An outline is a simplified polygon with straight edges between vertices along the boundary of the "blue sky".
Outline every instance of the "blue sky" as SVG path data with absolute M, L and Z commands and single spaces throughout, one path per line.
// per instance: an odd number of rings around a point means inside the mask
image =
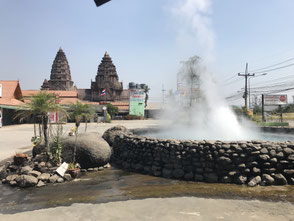
M 173 12 L 179 5 L 189 1 L 208 2 L 204 0 L 113 0 L 104 6 L 96 8 L 93 0 L 52 0 L 48 1 L 32 0 L 0 0 L 0 79 L 7 80 L 19 79 L 23 89 L 39 89 L 44 79 L 49 78 L 52 63 L 59 47 L 63 48 L 67 56 L 71 68 L 72 78 L 78 88 L 89 88 L 91 79 L 95 78 L 98 66 L 106 50 L 110 53 L 117 68 L 120 81 L 124 81 L 124 88 L 131 81 L 148 84 L 151 89 L 150 95 L 152 101 L 160 101 L 162 95 L 161 90 L 162 84 L 167 89 L 176 89 L 176 75 L 180 67 L 180 62 L 194 55 L 204 56 L 207 45 L 201 43 L 201 40 L 189 22 L 189 17 L 176 16 Z M 236 93 L 245 83 L 241 80 L 225 86 L 222 85 L 223 79 L 228 79 L 245 69 L 245 63 L 249 61 L 249 69 L 251 70 L 274 64 L 294 57 L 294 12 L 294 0 L 210 0 L 211 4 L 205 12 L 200 12 L 208 22 L 208 29 L 214 34 L 213 43 L 213 53 L 214 61 L 210 63 L 210 67 L 220 84 L 220 91 L 226 96 Z M 293 74 L 293 66 L 252 80 L 252 84 Z M 241 99 L 235 102 L 242 102 Z

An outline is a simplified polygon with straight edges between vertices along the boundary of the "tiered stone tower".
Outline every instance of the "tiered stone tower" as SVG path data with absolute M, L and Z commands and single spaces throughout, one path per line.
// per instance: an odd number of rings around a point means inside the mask
M 72 90 L 76 90 L 76 89 L 73 85 L 73 81 L 71 80 L 71 76 L 70 69 L 66 56 L 62 49 L 60 48 L 53 62 L 51 71 L 50 80 L 45 79 L 42 86 L 41 87 L 42 90 L 65 90 L 67 91 Z
M 123 90 L 123 86 L 122 82 L 119 82 L 119 81 L 115 65 L 113 63 L 111 58 L 108 53 L 109 52 L 106 52 L 99 66 L 98 67 L 98 71 L 94 82 L 91 82 L 91 86 L 92 100 L 97 101 L 116 101 L 121 100 L 121 98 Z M 105 88 L 106 93 L 102 97 L 101 93 Z

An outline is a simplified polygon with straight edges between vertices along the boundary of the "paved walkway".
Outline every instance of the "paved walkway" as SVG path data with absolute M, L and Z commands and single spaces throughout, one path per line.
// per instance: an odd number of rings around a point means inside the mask
M 11 221 L 17 220 L 44 221 L 49 221 L 53 220 L 58 221 L 77 221 L 81 220 L 86 221 L 94 221 L 98 220 L 109 221 L 118 221 L 122 220 L 129 221 L 143 220 L 170 221 L 188 221 L 192 220 L 211 221 L 217 220 L 236 221 L 294 221 L 294 205 L 289 203 L 236 200 L 210 199 L 191 197 L 180 197 L 178 198 L 152 199 L 122 201 L 124 202 L 114 202 L 103 204 L 74 204 L 68 207 L 60 207 L 20 213 L 9 215 L 0 215 L 0 220 Z
M 18 125 L 7 126 L 0 128 L 0 161 L 1 161 L 10 157 L 16 153 L 23 152 L 27 151 L 32 149 L 31 142 L 31 137 L 34 135 L 33 130 L 33 124 L 24 124 Z M 102 133 L 111 127 L 118 125 L 122 125 L 130 129 L 138 128 L 155 127 L 160 123 L 156 120 L 133 120 L 131 121 L 121 120 L 118 121 L 112 121 L 112 123 L 99 123 L 101 124 L 93 123 L 89 123 L 87 128 L 87 132 L 97 132 Z M 74 125 L 74 123 L 69 123 L 64 125 L 64 132 L 66 136 L 69 131 Z M 82 133 L 85 131 L 85 125 L 83 122 L 79 128 L 79 132 Z

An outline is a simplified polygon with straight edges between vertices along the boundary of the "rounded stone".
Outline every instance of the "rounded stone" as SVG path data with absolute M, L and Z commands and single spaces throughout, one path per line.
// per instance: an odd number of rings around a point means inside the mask
M 109 162 L 111 154 L 111 149 L 107 142 L 103 139 L 101 137 L 98 133 L 86 133 L 78 135 L 77 140 L 75 145 L 75 137 L 69 137 L 64 140 L 64 147 L 62 153 L 62 157 L 65 162 L 72 162 L 73 160 L 74 149 L 76 144 L 76 162 L 78 162 L 82 168 L 93 168 L 103 166 Z
M 120 125 L 116 125 L 118 126 L 115 126 L 105 131 L 102 137 L 107 141 L 110 146 L 112 146 L 114 142 L 116 136 L 121 134 L 122 133 L 128 133 L 128 129 L 125 127 Z

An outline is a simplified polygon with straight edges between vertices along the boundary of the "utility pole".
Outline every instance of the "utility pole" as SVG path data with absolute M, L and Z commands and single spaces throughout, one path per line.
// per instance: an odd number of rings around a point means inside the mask
M 244 96 L 243 96 L 245 100 L 245 105 L 246 109 L 248 109 L 248 105 L 247 101 L 248 95 L 248 89 L 247 87 L 248 77 L 253 76 L 255 76 L 255 74 L 252 74 L 248 73 L 248 63 L 246 63 L 246 65 L 245 74 L 242 74 L 238 73 L 238 77 L 239 76 L 245 77 L 245 89 Z
M 163 98 L 162 96 L 163 106 L 165 102 L 165 91 L 167 90 L 164 89 L 164 85 L 162 85 L 162 94 Z

